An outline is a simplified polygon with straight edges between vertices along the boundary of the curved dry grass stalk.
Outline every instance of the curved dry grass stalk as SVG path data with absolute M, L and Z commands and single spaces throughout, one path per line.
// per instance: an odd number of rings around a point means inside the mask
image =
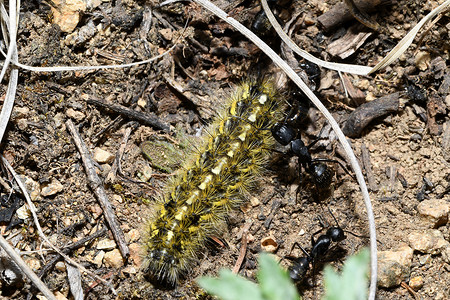
M 366 66 L 328 62 L 315 57 L 304 50 L 297 46 L 283 30 L 271 11 L 266 0 L 261 0 L 263 8 L 270 22 L 282 40 L 296 53 L 303 58 L 325 68 L 338 71 L 360 75 L 369 75 L 389 65 L 390 64 L 406 51 L 413 41 L 415 37 L 421 28 L 434 17 L 438 14 L 442 12 L 450 6 L 450 0 L 446 1 L 432 11 L 427 15 L 415 26 L 411 30 L 377 65 L 372 68 L 367 66 Z
M 438 14 L 442 12 L 450 7 L 450 0 L 447 0 L 428 14 L 415 26 L 411 30 L 392 50 L 388 53 L 384 59 L 379 62 L 376 66 L 372 68 L 368 74 L 371 74 L 387 66 L 397 59 L 400 55 L 404 53 L 411 44 L 419 31 L 423 26 Z
M 250 40 L 272 59 L 272 61 L 286 73 L 308 97 L 327 119 L 337 136 L 347 155 L 352 168 L 356 175 L 364 200 L 368 216 L 370 237 L 371 265 L 371 281 L 369 297 L 371 299 L 375 298 L 377 279 L 377 254 L 376 235 L 375 224 L 372 207 L 369 194 L 367 188 L 361 169 L 351 147 L 339 126 L 330 113 L 315 95 L 294 71 L 290 68 L 288 64 L 277 55 L 273 50 L 251 31 L 234 19 L 230 17 L 221 9 L 212 3 L 206 0 L 193 0 L 232 26 Z
M 325 68 L 338 71 L 356 74 L 361 75 L 366 75 L 370 72 L 371 68 L 366 66 L 362 66 L 347 64 L 328 62 L 317 58 L 306 51 L 297 46 L 283 30 L 279 23 L 276 20 L 268 5 L 266 0 L 261 0 L 262 6 L 270 22 L 282 40 L 296 53 L 303 58 Z
M 86 66 L 67 66 L 45 67 L 36 67 L 25 65 L 13 60 L 12 64 L 23 69 L 35 72 L 51 72 L 74 71 L 98 70 L 104 69 L 125 68 L 150 63 L 158 59 L 163 57 L 169 53 L 175 48 L 177 44 L 175 42 L 174 45 L 164 52 L 163 53 L 146 60 L 132 63 L 115 65 L 108 65 Z
M 0 82 L 2 82 L 5 73 L 12 59 L 13 61 L 18 59 L 16 44 L 17 26 L 16 27 L 17 22 L 16 17 L 17 11 L 15 11 L 16 5 L 15 0 L 11 0 L 9 4 L 10 6 L 10 19 L 7 15 L 6 10 L 2 2 L 0 8 L 1 14 L 9 31 L 10 37 L 8 53 L 5 56 L 5 60 L 0 76 Z M 18 69 L 12 69 L 10 74 L 8 87 L 7 91 L 0 115 L 0 142 L 1 142 L 10 118 L 11 113 L 14 105 L 14 101 L 16 93 L 18 80 Z

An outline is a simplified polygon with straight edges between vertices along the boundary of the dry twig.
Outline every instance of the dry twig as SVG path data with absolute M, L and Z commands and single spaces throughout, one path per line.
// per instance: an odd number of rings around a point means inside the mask
M 117 152 L 116 153 L 115 159 L 112 167 L 106 178 L 106 183 L 113 183 L 115 180 L 117 171 L 121 172 L 121 162 L 120 162 L 126 147 L 129 137 L 131 133 L 132 129 L 131 127 L 128 127 L 125 132 L 119 148 Z
M 87 103 L 102 107 L 109 109 L 126 117 L 131 119 L 136 120 L 150 126 L 154 127 L 154 128 L 163 130 L 168 133 L 170 130 L 169 125 L 165 124 L 156 116 L 150 116 L 147 114 L 142 113 L 117 104 L 110 104 L 98 99 L 87 99 Z
M 247 248 L 247 238 L 248 232 L 251 226 L 252 226 L 252 222 L 250 222 L 245 224 L 242 230 L 241 244 L 240 253 L 235 265 L 232 271 L 236 275 L 239 271 L 244 260 Z
M 83 141 L 78 131 L 71 120 L 67 120 L 65 124 L 70 132 L 79 151 L 87 174 L 90 185 L 97 197 L 99 201 L 105 216 L 105 218 L 111 230 L 115 240 L 124 259 L 127 260 L 130 254 L 129 249 L 126 243 L 124 234 L 119 225 L 111 204 L 108 199 L 102 183 L 96 172 L 91 156 L 87 147 Z

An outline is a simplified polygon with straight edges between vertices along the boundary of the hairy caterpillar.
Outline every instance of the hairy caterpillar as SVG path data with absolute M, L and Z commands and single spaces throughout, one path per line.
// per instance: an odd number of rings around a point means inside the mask
M 261 172 L 266 163 L 269 150 L 275 141 L 269 130 L 281 116 L 282 104 L 279 93 L 271 82 L 266 79 L 249 79 L 242 83 L 230 99 L 228 104 L 211 125 L 198 150 L 193 152 L 189 161 L 184 165 L 183 169 L 167 186 L 162 200 L 156 206 L 156 215 L 147 225 L 147 236 L 144 241 L 146 252 L 144 263 L 144 270 L 152 281 L 165 286 L 174 286 L 198 257 L 198 253 L 203 247 L 208 237 L 214 235 L 220 236 L 220 230 L 225 226 L 228 213 L 241 205 L 255 183 L 255 179 Z

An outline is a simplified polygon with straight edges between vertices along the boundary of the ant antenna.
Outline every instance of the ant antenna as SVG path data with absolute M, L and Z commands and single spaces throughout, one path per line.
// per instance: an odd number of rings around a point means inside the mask
M 340 226 L 337 220 L 331 210 L 329 206 L 327 206 L 327 208 L 330 214 L 336 223 L 338 228 L 339 226 L 340 228 Z

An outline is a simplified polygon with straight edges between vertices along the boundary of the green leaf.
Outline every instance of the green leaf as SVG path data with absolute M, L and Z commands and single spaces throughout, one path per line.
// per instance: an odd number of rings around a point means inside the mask
M 258 278 L 261 290 L 265 299 L 270 300 L 295 300 L 300 298 L 295 287 L 289 277 L 289 276 L 269 254 L 263 253 L 260 254 L 259 263 L 260 268 L 258 272 Z
M 264 300 L 261 291 L 258 286 L 254 283 L 241 277 L 234 274 L 229 270 L 220 270 L 220 274 L 219 278 L 205 277 L 199 278 L 197 281 L 199 285 L 209 293 L 217 296 L 223 300 L 241 300 L 245 299 L 258 300 Z
M 369 263 L 369 251 L 365 249 L 358 254 L 347 259 L 344 265 L 343 270 L 341 275 L 338 275 L 330 266 L 326 266 L 324 273 L 324 277 L 325 295 L 323 299 L 328 300 L 362 300 L 367 299 L 367 293 L 368 279 L 367 275 Z

